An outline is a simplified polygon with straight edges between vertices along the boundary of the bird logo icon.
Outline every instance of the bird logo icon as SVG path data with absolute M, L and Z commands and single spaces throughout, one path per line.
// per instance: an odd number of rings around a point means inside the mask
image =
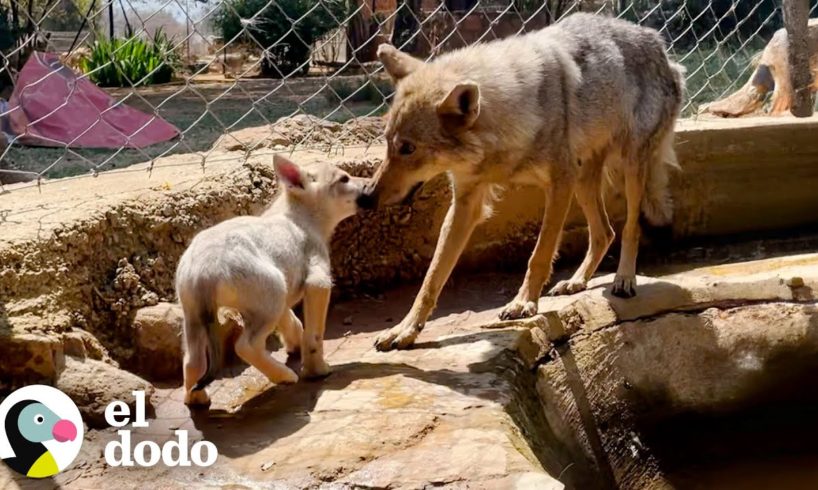
M 46 478 L 57 474 L 70 465 L 76 457 L 81 447 L 84 428 L 79 410 L 69 397 L 55 388 L 42 385 L 30 385 L 15 391 L 0 403 L 0 456 L 5 464 L 19 473 L 32 478 Z

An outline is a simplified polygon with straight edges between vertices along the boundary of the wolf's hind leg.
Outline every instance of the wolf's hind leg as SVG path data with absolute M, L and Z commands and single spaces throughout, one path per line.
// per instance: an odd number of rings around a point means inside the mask
M 580 176 L 576 190 L 575 197 L 586 219 L 588 227 L 588 247 L 584 260 L 570 279 L 561 281 L 548 292 L 552 295 L 561 295 L 572 294 L 585 290 L 590 279 L 596 271 L 601 261 L 614 239 L 614 232 L 612 228 L 606 211 L 601 188 L 604 157 L 596 157 L 582 166 Z
M 636 296 L 636 263 L 641 230 L 639 220 L 641 205 L 646 183 L 646 159 L 626 161 L 625 174 L 625 192 L 627 204 L 627 215 L 622 234 L 620 258 L 611 293 L 615 296 L 625 298 Z

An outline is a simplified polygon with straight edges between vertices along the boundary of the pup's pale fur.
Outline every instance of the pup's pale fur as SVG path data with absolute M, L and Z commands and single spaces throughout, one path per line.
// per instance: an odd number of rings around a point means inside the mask
M 330 272 L 329 240 L 336 225 L 357 211 L 356 201 L 364 187 L 359 179 L 352 179 L 344 171 L 328 165 L 313 171 L 303 170 L 285 158 L 276 156 L 274 162 L 277 174 L 284 190 L 267 211 L 258 217 L 237 217 L 221 223 L 198 234 L 180 259 L 176 276 L 176 289 L 184 311 L 184 369 L 185 403 L 206 404 L 208 400 L 204 387 L 214 378 L 222 364 L 222 348 L 225 341 L 217 320 L 227 316 L 237 319 L 242 328 L 233 346 L 239 357 L 259 370 L 275 383 L 295 383 L 298 379 L 296 373 L 270 356 L 265 347 L 267 337 L 276 330 L 289 353 L 302 352 L 302 377 L 317 377 L 327 375 L 330 369 L 323 356 L 323 338 L 332 282 Z M 290 308 L 303 298 L 305 329 Z
M 375 345 L 381 350 L 411 346 L 435 305 L 440 292 L 477 223 L 487 215 L 494 188 L 515 184 L 540 185 L 546 192 L 546 205 L 541 231 L 521 289 L 500 315 L 505 319 L 535 315 L 542 286 L 549 280 L 552 262 L 572 196 L 576 198 L 589 224 L 589 252 L 572 278 L 553 287 L 553 294 L 568 294 L 583 290 L 614 238 L 601 195 L 602 168 L 607 165 L 624 176 L 627 212 L 620 259 L 612 294 L 625 297 L 634 296 L 640 210 L 653 224 L 667 224 L 671 220 L 672 205 L 667 188 L 667 166 L 674 165 L 673 132 L 683 95 L 683 71 L 669 60 L 658 32 L 626 22 L 587 14 L 574 14 L 555 25 L 531 34 L 463 48 L 425 63 L 387 45 L 380 46 L 378 56 L 397 85 L 395 98 L 387 118 L 387 154 L 361 204 L 388 205 L 404 200 L 419 185 L 438 174 L 448 172 L 453 186 L 453 197 L 431 265 L 411 311 L 399 325 L 380 335 Z

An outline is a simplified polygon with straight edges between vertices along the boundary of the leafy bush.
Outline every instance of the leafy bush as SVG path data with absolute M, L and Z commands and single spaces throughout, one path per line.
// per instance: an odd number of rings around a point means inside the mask
M 174 72 L 180 65 L 179 55 L 174 51 L 172 41 L 161 30 L 157 30 L 150 41 L 135 36 L 128 39 L 102 39 L 95 42 L 89 56 L 81 61 L 81 68 L 95 84 L 105 87 L 120 87 L 166 83 L 170 81 Z
M 6 53 L 13 48 L 19 36 L 19 30 L 13 23 L 11 19 L 10 10 L 7 6 L 0 5 L 0 51 Z
M 349 14 L 350 10 L 346 0 L 279 0 L 273 3 L 266 0 L 225 0 L 214 17 L 214 25 L 225 41 L 229 42 L 239 35 L 243 36 L 253 44 L 260 43 L 267 51 L 262 58 L 261 69 L 263 74 L 276 77 L 307 73 L 309 63 L 310 51 L 313 43 L 338 26 Z
M 659 3 L 654 0 L 633 0 L 622 3 L 620 12 L 624 18 L 660 30 L 668 42 L 673 44 L 676 49 L 692 50 L 703 41 L 711 39 L 720 42 L 724 40 L 738 44 L 743 40 L 756 37 L 768 40 L 772 33 L 783 26 L 783 18 L 780 11 L 781 2 L 777 0 L 757 0 L 750 2 L 744 2 L 732 0 L 663 0 Z M 817 4 L 816 0 L 809 0 L 812 9 Z

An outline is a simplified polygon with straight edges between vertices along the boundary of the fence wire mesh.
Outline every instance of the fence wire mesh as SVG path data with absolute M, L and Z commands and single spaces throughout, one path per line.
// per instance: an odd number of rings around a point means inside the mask
M 267 0 L 0 0 L 0 122 L 2 126 L 1 185 L 21 180 L 39 186 L 45 178 L 94 175 L 101 171 L 149 161 L 151 165 L 202 165 L 229 150 L 240 151 L 318 148 L 331 152 L 374 143 L 381 136 L 377 117 L 386 111 L 393 90 L 374 54 L 379 43 L 388 42 L 424 59 L 455 48 L 542 28 L 573 12 L 588 11 L 617 16 L 660 30 L 673 58 L 687 68 L 688 93 L 683 116 L 694 116 L 702 104 L 722 98 L 743 85 L 754 70 L 753 59 L 783 26 L 780 2 L 728 0 Z M 164 120 L 178 129 L 178 136 L 146 146 L 143 136 Z M 148 115 L 136 121 L 118 112 L 129 106 Z M 87 148 L 105 135 L 108 148 Z M 31 65 L 42 68 L 26 76 Z

